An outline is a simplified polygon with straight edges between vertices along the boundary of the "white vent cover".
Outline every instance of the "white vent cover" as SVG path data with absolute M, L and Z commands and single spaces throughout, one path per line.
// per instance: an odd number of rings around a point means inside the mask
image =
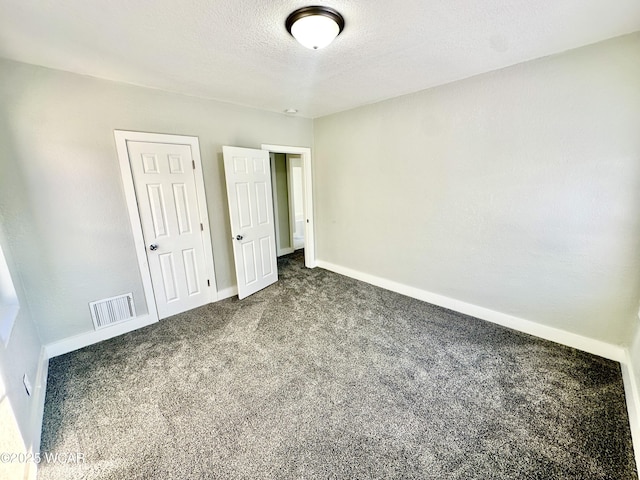
M 97 330 L 135 317 L 136 316 L 132 293 L 126 294 L 89 303 L 95 329 Z

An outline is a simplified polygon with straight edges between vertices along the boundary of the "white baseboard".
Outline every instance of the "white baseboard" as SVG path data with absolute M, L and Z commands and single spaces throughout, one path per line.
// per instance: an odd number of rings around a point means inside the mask
M 50 343 L 45 346 L 48 358 L 51 358 L 71 352 L 85 347 L 144 327 L 157 322 L 158 319 L 148 314 L 106 328 L 87 332 Z M 233 286 L 217 291 L 217 302 L 237 295 L 237 286 Z
M 629 350 L 625 350 L 625 361 L 621 363 L 621 367 L 625 393 L 628 414 L 636 462 L 636 466 L 638 466 L 638 459 L 640 459 L 640 395 L 632 362 Z
M 158 318 L 148 315 L 139 316 L 132 320 L 127 321 L 102 329 L 87 332 L 50 343 L 45 346 L 49 358 L 51 358 L 71 352 L 85 347 L 144 327 L 157 322 Z M 217 302 L 237 295 L 237 286 L 233 286 L 217 291 Z
M 468 303 L 337 265 L 321 260 L 316 261 L 317 266 L 382 288 L 510 328 L 613 360 L 621 363 L 622 374 L 635 455 L 636 459 L 640 457 L 640 392 L 635 378 L 633 366 L 628 350 L 622 347 L 551 327 Z M 32 415 L 33 443 L 31 447 L 33 452 L 39 452 L 45 400 L 49 359 L 157 322 L 156 318 L 147 315 L 102 330 L 89 332 L 48 344 L 41 349 L 35 384 Z M 237 295 L 237 285 L 218 291 L 218 301 Z M 36 468 L 28 469 L 27 478 L 35 480 Z
M 398 293 L 516 330 L 619 362 L 621 367 L 628 413 L 636 462 L 640 457 L 640 394 L 634 373 L 633 364 L 628 350 L 621 346 L 611 344 L 506 314 L 399 283 L 320 260 L 316 261 L 319 267 Z
M 33 391 L 33 400 L 31 416 L 31 423 L 33 432 L 32 437 L 33 441 L 31 447 L 32 452 L 39 452 L 40 446 L 41 434 L 46 392 L 46 388 L 48 372 L 48 363 L 49 359 L 46 348 L 42 346 L 38 362 L 38 367 L 35 382 L 35 387 Z
M 372 275 L 330 263 L 319 259 L 316 264 L 322 268 L 398 293 L 461 313 L 468 315 L 558 343 L 622 363 L 626 361 L 625 351 L 622 346 L 615 345 L 531 321 L 430 292 Z
M 27 451 L 32 454 L 40 451 L 40 446 L 43 420 L 45 403 L 48 368 L 48 355 L 45 347 L 43 346 L 40 352 L 34 386 L 32 393 L 32 399 L 30 416 L 31 444 L 26 446 Z M 37 465 L 31 462 L 27 462 L 25 470 L 25 479 L 30 480 L 35 480 L 37 477 Z
M 218 301 L 220 301 L 234 296 L 238 294 L 238 291 L 237 286 L 232 286 L 218 291 Z
M 294 248 L 289 247 L 287 248 L 283 248 L 278 251 L 277 256 L 278 257 L 294 253 Z
M 157 322 L 157 318 L 147 314 L 136 318 L 132 320 L 124 322 L 102 329 L 88 332 L 50 343 L 45 346 L 48 358 L 52 358 L 115 337 Z

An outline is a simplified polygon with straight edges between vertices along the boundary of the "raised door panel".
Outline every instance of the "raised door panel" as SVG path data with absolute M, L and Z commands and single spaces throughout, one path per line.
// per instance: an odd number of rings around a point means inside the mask
M 192 233 L 191 218 L 192 215 L 188 201 L 187 186 L 183 183 L 172 184 L 173 190 L 173 199 L 176 213 L 178 229 L 177 228 L 177 233 L 181 235 Z
M 165 203 L 165 198 L 163 188 L 161 184 L 147 184 L 147 190 L 148 202 L 150 210 L 150 220 L 153 226 L 153 232 L 156 238 L 167 237 L 169 233 Z
M 164 297 L 167 303 L 174 302 L 179 299 L 179 289 L 176 280 L 176 271 L 173 252 L 166 252 L 158 255 L 164 295 Z
M 195 249 L 192 248 L 183 250 L 182 254 L 185 271 L 186 279 L 187 295 L 191 296 L 198 295 L 201 291 L 201 287 L 199 279 L 197 256 Z

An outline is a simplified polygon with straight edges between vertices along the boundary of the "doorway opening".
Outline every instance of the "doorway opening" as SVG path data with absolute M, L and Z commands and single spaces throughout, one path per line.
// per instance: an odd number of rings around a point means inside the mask
M 304 266 L 311 269 L 317 266 L 315 258 L 314 228 L 312 197 L 311 156 L 311 148 L 270 145 L 262 145 L 262 150 L 232 146 L 223 146 L 223 156 L 231 229 L 231 235 L 238 290 L 238 298 L 242 299 L 278 281 L 276 237 L 276 224 L 274 212 L 270 153 L 279 154 L 290 154 L 299 156 L 303 181 L 302 192 L 304 239 Z M 289 249 L 294 244 L 292 238 Z M 288 200 L 283 206 L 288 207 Z
M 271 175 L 274 209 L 274 219 L 276 234 L 276 248 L 277 256 L 291 255 L 295 252 L 304 256 L 304 263 L 307 268 L 316 268 L 314 224 L 313 206 L 311 152 L 310 148 L 272 145 L 262 145 L 262 149 L 270 152 Z
M 270 153 L 271 174 L 274 210 L 276 237 L 276 249 L 278 257 L 303 249 L 305 245 L 305 230 L 303 169 L 301 156 L 296 154 Z

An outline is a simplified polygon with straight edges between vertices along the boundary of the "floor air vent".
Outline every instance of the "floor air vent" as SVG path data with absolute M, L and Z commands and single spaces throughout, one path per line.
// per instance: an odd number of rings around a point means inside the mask
M 96 330 L 136 317 L 132 293 L 118 296 L 89 303 L 94 325 Z

